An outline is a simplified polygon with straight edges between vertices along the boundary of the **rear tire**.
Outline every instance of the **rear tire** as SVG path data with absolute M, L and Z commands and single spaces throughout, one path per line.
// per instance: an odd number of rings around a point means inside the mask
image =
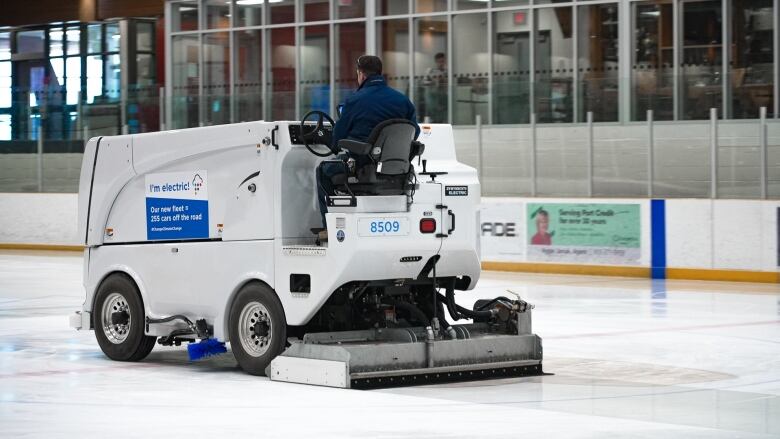
M 97 292 L 92 315 L 95 335 L 101 349 L 109 359 L 117 361 L 138 361 L 143 359 L 153 350 L 157 337 L 145 335 L 144 330 L 145 313 L 139 290 L 133 280 L 122 274 L 111 274 L 100 285 Z
M 263 284 L 253 282 L 243 287 L 237 295 L 231 307 L 229 317 L 229 336 L 231 349 L 240 367 L 249 374 L 264 376 L 265 370 L 272 360 L 284 350 L 286 341 L 286 319 L 282 305 L 273 290 Z

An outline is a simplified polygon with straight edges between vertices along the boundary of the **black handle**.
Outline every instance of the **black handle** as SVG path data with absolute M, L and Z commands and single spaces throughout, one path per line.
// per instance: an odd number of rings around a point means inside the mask
M 278 151 L 279 147 L 279 146 L 276 141 L 276 133 L 279 129 L 278 125 L 276 125 L 271 131 L 271 143 Z
M 451 223 L 451 227 L 448 231 L 447 233 L 450 234 L 455 230 L 455 215 L 453 211 L 452 210 L 448 210 L 448 214 L 451 218 L 452 222 Z

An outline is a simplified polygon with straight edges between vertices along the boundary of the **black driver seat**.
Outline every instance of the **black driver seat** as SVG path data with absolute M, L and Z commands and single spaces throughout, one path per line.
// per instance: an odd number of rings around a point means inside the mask
M 358 163 L 363 162 L 362 166 L 358 166 L 353 177 L 357 177 L 357 182 L 348 182 L 348 174 L 339 174 L 333 177 L 333 183 L 337 186 L 346 185 L 354 195 L 401 195 L 407 193 L 407 185 L 412 169 L 410 160 L 424 152 L 424 145 L 414 140 L 416 129 L 415 124 L 406 119 L 389 119 L 378 124 L 371 132 L 366 142 L 350 139 L 343 139 L 338 142 L 338 148 L 347 150 L 356 157 Z M 360 157 L 367 157 L 369 160 L 360 160 Z

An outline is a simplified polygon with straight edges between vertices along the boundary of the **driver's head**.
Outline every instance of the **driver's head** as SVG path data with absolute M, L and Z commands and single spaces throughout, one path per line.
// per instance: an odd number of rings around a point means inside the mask
M 373 75 L 381 75 L 383 66 L 380 58 L 372 55 L 363 55 L 358 58 L 357 63 L 357 77 L 359 85 L 363 83 L 367 78 Z

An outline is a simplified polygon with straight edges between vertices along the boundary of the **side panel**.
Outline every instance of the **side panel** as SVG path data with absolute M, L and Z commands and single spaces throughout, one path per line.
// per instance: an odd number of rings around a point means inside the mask
M 103 246 L 92 249 L 89 262 L 89 280 L 84 282 L 88 294 L 84 310 L 90 310 L 98 284 L 107 274 L 117 271 L 127 273 L 136 281 L 142 294 L 147 316 L 163 317 L 175 314 L 184 314 L 193 319 L 204 318 L 215 325 L 215 337 L 225 340 L 224 321 L 229 302 L 240 286 L 253 279 L 259 279 L 274 288 L 273 265 L 273 240 L 258 241 L 226 242 L 199 242 L 168 244 L 144 244 Z M 280 297 L 285 310 L 289 305 L 284 297 Z
M 92 246 L 102 244 L 106 231 L 106 221 L 113 205 L 117 194 L 135 174 L 132 164 L 132 136 L 124 136 L 102 137 L 95 164 L 94 176 L 92 187 L 91 203 L 88 224 L 87 245 Z
M 96 155 L 101 138 L 93 138 L 86 142 L 83 156 L 79 184 L 78 207 L 78 217 L 77 236 L 83 243 L 87 243 L 87 227 L 93 179 L 93 174 Z

